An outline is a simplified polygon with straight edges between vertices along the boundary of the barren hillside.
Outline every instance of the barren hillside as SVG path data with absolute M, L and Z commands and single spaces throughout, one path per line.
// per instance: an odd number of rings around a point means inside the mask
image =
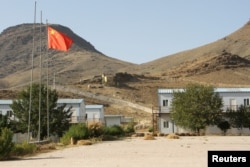
M 154 75 L 157 74 L 163 74 L 176 68 L 182 64 L 186 62 L 191 62 L 197 60 L 203 61 L 202 60 L 202 58 L 205 62 L 208 57 L 214 57 L 222 55 L 225 52 L 234 55 L 238 55 L 238 56 L 246 59 L 250 59 L 250 22 L 247 22 L 245 25 L 238 30 L 229 35 L 209 44 L 202 46 L 189 50 L 184 51 L 171 55 L 143 64 L 138 67 L 136 67 L 136 71 L 143 73 L 149 73 Z
M 65 52 L 49 51 L 49 66 L 50 86 L 55 78 L 55 85 L 62 85 L 66 88 L 74 89 L 78 93 L 67 92 L 65 88 L 60 90 L 60 97 L 84 98 L 87 104 L 105 104 L 105 113 L 112 114 L 122 114 L 126 116 L 133 116 L 140 120 L 151 120 L 150 113 L 147 113 L 140 109 L 126 105 L 127 104 L 134 104 L 150 108 L 157 105 L 157 88 L 171 88 L 182 87 L 191 82 L 195 82 L 213 85 L 215 87 L 250 87 L 250 21 L 243 26 L 243 27 L 229 35 L 212 43 L 203 46 L 164 57 L 144 64 L 138 65 L 118 60 L 104 55 L 98 51 L 88 42 L 77 36 L 68 28 L 58 25 L 53 25 L 59 30 L 67 34 L 74 39 L 75 42 L 69 52 Z M 32 26 L 28 24 L 11 27 L 0 34 L 0 60 L 2 64 L 0 68 L 0 87 L 7 89 L 11 88 L 12 91 L 5 90 L 0 93 L 1 98 L 11 98 L 15 97 L 16 90 L 15 86 L 26 84 L 30 81 L 30 60 L 32 40 Z M 34 74 L 36 80 L 39 75 L 39 54 L 36 52 L 34 61 L 35 63 Z M 101 95 L 108 99 L 117 99 L 125 102 L 121 104 L 117 104 L 111 101 L 100 100 L 97 95 Z M 100 75 L 105 73 L 108 77 L 109 83 L 103 85 L 103 80 Z M 43 80 L 45 80 L 46 62 L 44 59 L 44 67 Z M 87 96 L 78 92 L 86 92 L 91 94 L 91 96 Z M 47 49 L 44 43 L 43 50 Z M 45 34 L 45 28 L 41 31 Z M 36 36 L 36 43 L 39 39 Z M 36 44 L 37 50 L 40 48 Z M 45 43 L 45 37 L 42 41 Z

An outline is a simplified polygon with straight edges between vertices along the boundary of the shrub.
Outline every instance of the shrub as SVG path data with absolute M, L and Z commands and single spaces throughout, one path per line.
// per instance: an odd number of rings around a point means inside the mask
M 38 151 L 42 151 L 55 150 L 56 148 L 56 143 L 47 143 L 49 144 L 45 144 L 37 145 L 37 149 Z
M 77 143 L 77 145 L 92 145 L 92 142 L 89 140 L 78 140 Z
M 153 132 L 153 127 L 151 127 L 153 126 L 149 127 L 148 132 Z
M 124 135 L 124 131 L 122 127 L 118 125 L 112 125 L 114 126 L 106 127 L 104 129 L 104 135 L 119 136 L 120 136 Z
M 14 156 L 21 156 L 29 154 L 32 154 L 36 152 L 37 148 L 38 147 L 34 144 L 30 144 L 26 142 L 24 142 L 20 144 L 15 144 L 11 152 L 11 155 Z
M 179 136 L 176 134 L 170 134 L 166 137 L 169 139 L 179 139 Z
M 163 133 L 159 133 L 158 136 L 162 136 L 161 137 L 166 135 Z
M 148 134 L 144 136 L 144 140 L 155 140 L 155 138 L 152 134 Z
M 138 132 L 140 133 L 136 133 L 136 137 L 144 137 L 146 135 L 142 132 Z
M 92 122 L 88 124 L 88 132 L 90 137 L 98 137 L 102 135 L 103 131 L 103 127 L 101 123 L 99 122 Z
M 228 121 L 222 120 L 224 121 L 219 122 L 217 126 L 217 127 L 221 128 L 220 129 L 223 133 L 223 135 L 226 135 L 227 130 L 230 129 L 230 125 Z
M 130 122 L 125 128 L 124 130 L 126 134 L 127 133 L 130 134 L 135 132 L 134 125 L 135 127 L 135 123 L 134 122 Z
M 2 128 L 0 131 L 0 160 L 2 160 L 7 159 L 10 155 L 12 148 L 13 150 L 14 143 L 12 141 L 13 134 L 12 131 L 7 128 Z
M 70 143 L 72 137 L 75 140 L 85 139 L 89 138 L 88 129 L 86 125 L 84 124 L 80 124 L 76 125 L 72 125 L 69 129 L 63 136 L 60 140 L 60 142 L 64 144 L 65 145 L 71 144 Z
M 103 135 L 102 137 L 102 141 L 113 141 L 118 139 L 114 136 L 108 135 Z

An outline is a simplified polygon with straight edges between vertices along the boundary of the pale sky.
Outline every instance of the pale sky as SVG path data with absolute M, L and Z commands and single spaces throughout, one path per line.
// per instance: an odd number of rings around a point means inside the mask
M 70 0 L 37 0 L 37 22 L 40 22 L 40 13 L 42 10 L 43 16 L 43 22 L 46 23 L 46 18 L 51 23 L 60 24 L 68 27 L 77 34 L 92 44 L 98 50 L 108 56 L 122 60 L 138 64 L 144 63 L 169 55 L 186 50 L 195 48 L 215 41 L 237 30 L 250 20 L 250 0 Z M 0 8 L 0 32 L 9 27 L 24 23 L 33 23 L 34 19 L 34 0 L 0 0 L 1 4 Z

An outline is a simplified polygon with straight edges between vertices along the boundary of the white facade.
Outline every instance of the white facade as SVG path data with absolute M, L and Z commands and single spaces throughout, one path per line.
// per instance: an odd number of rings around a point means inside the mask
M 85 122 L 86 113 L 85 108 L 85 104 L 83 99 L 58 99 L 57 104 L 57 106 L 61 106 L 65 104 L 66 104 L 65 110 L 70 109 L 68 108 L 73 107 L 71 108 L 72 114 L 71 119 L 71 123 L 78 123 Z
M 65 110 L 67 110 L 71 105 L 72 107 L 71 111 L 73 112 L 71 119 L 71 123 L 76 123 L 85 122 L 85 116 L 86 112 L 85 111 L 85 104 L 83 99 L 58 99 L 57 104 L 57 106 L 61 106 L 64 104 L 66 104 Z M 13 101 L 11 100 L 0 100 L 0 114 L 5 115 L 7 114 L 11 117 L 10 118 L 14 119 L 14 115 L 11 108 L 10 107 Z
M 158 89 L 158 101 L 159 111 L 158 128 L 161 133 L 178 133 L 187 132 L 187 130 L 181 128 L 176 126 L 174 123 L 174 121 L 170 119 L 170 112 L 173 95 L 173 92 L 178 91 L 184 92 L 184 89 Z M 216 88 L 214 91 L 218 93 L 222 99 L 223 103 L 223 112 L 226 112 L 227 109 L 237 110 L 239 106 L 244 105 L 249 105 L 250 93 L 250 88 Z M 211 134 L 216 134 L 221 133 L 220 129 L 214 126 L 211 126 L 206 128 L 206 133 Z M 247 128 L 244 129 L 240 132 L 235 128 L 228 129 L 228 133 L 234 134 L 243 133 L 241 134 L 250 133 L 249 129 Z
M 11 103 L 12 105 L 12 100 L 0 100 L 0 115 L 7 115 L 12 119 L 14 119 L 14 116 L 11 108 L 10 107 Z
M 87 117 L 87 121 L 90 122 L 99 122 L 104 123 L 104 109 L 103 105 L 87 105 L 85 106 Z
M 120 125 L 122 124 L 122 117 L 124 116 L 118 115 L 105 115 L 104 117 L 105 121 L 105 125 L 107 126 Z

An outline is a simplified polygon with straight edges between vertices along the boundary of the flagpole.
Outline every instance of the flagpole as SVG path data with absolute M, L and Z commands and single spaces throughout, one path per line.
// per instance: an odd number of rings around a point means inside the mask
M 38 134 L 38 141 L 40 141 L 41 127 L 41 86 L 42 82 L 41 84 L 42 80 L 42 12 L 41 10 L 40 22 L 41 20 L 40 27 L 40 76 L 39 81 L 40 79 L 39 84 L 39 119 Z
M 32 100 L 32 90 L 33 78 L 33 74 L 34 58 L 35 42 L 35 32 L 36 16 L 36 2 L 35 0 L 34 15 L 33 31 L 33 43 L 32 47 L 31 62 L 31 75 L 30 88 L 30 92 L 29 107 L 28 123 L 28 133 L 27 140 L 29 143 L 30 139 L 30 128 L 31 116 Z
M 47 134 L 48 140 L 50 136 L 49 119 L 49 61 L 48 50 L 48 46 L 46 50 L 47 64 Z M 46 25 L 47 31 L 47 47 L 48 45 L 48 20 L 46 20 L 46 23 L 47 27 Z

